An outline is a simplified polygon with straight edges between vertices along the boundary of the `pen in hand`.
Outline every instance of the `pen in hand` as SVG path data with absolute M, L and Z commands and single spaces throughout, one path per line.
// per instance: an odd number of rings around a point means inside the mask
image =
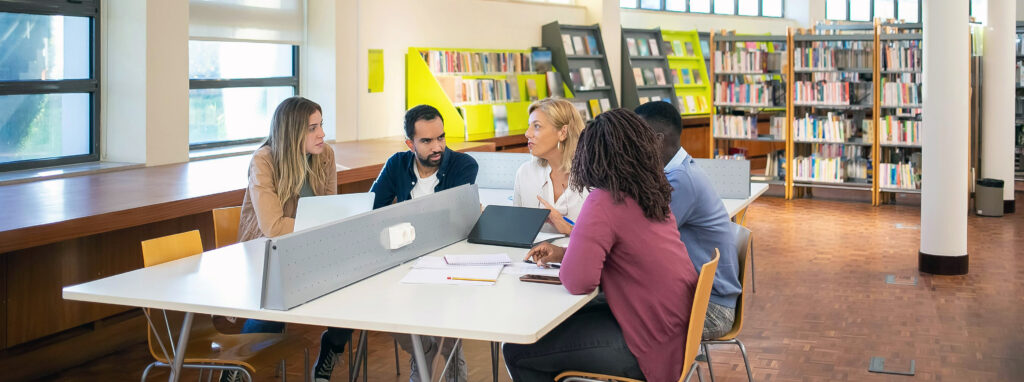
M 572 226 L 576 225 L 575 224 L 574 221 L 565 216 L 561 217 L 569 224 Z

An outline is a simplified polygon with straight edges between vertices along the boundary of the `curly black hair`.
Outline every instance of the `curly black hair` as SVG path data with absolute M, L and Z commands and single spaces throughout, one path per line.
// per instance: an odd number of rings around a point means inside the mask
M 663 172 L 658 153 L 659 142 L 654 131 L 635 113 L 627 109 L 615 109 L 598 115 L 582 132 L 574 158 L 570 176 L 570 187 L 578 192 L 586 188 L 598 188 L 609 192 L 616 203 L 621 203 L 626 195 L 635 200 L 643 210 L 646 218 L 652 221 L 664 221 L 670 214 L 671 187 Z

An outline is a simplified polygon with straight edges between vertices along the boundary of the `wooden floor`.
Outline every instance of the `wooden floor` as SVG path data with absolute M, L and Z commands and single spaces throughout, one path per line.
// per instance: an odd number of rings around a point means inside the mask
M 920 216 L 918 205 L 891 205 L 874 208 L 865 203 L 823 200 L 819 193 L 818 198 L 789 201 L 773 197 L 763 197 L 752 206 L 747 221 L 755 235 L 756 294 L 751 292 L 748 278 L 745 325 L 739 338 L 746 344 L 756 381 L 1024 381 L 1024 212 L 997 218 L 968 217 L 969 275 L 953 277 L 932 276 L 917 273 Z M 67 370 L 44 380 L 81 381 L 137 381 L 149 359 L 143 343 L 89 364 Z M 403 381 L 408 379 L 408 356 L 401 352 L 401 375 L 396 377 L 392 340 L 386 334 L 370 333 L 370 381 Z M 738 350 L 725 346 L 712 349 L 713 364 L 717 381 L 746 381 Z M 469 341 L 465 346 L 472 381 L 490 381 L 489 351 L 486 343 Z M 869 360 L 875 356 L 885 357 L 886 369 L 907 371 L 913 359 L 916 373 L 913 377 L 868 373 Z M 321 328 L 291 326 L 291 331 L 305 334 L 310 340 L 310 357 L 314 357 Z M 301 380 L 301 354 L 288 361 L 288 379 Z M 898 282 L 917 277 L 917 285 L 887 285 L 885 276 L 893 274 Z M 166 380 L 166 370 L 157 370 L 149 380 Z M 343 380 L 348 371 L 337 369 L 334 380 Z M 1017 192 L 1018 211 L 1022 211 L 1024 195 Z M 277 377 L 263 375 L 257 381 L 275 381 Z M 500 380 L 509 380 L 503 367 Z

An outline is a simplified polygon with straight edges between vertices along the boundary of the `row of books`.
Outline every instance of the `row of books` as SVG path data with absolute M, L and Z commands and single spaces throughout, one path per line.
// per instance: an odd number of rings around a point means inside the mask
M 599 99 L 592 99 L 584 101 L 574 101 L 572 102 L 575 107 L 580 113 L 584 121 L 589 121 L 603 112 L 611 110 L 611 105 L 608 98 L 601 98 Z
M 659 67 L 647 68 L 641 68 L 637 67 L 632 69 L 635 81 L 638 87 L 639 86 L 667 85 L 665 74 L 663 68 Z
M 921 85 L 918 83 L 896 82 L 888 82 L 883 79 L 882 87 L 881 100 L 882 105 L 887 106 L 903 106 L 912 105 L 914 106 L 922 104 L 921 91 Z
M 666 41 L 666 45 L 671 45 L 672 56 L 683 57 L 691 57 L 695 56 L 695 51 L 692 42 L 688 41 L 670 40 L 672 41 Z
M 454 104 L 475 103 L 502 102 L 513 102 L 518 101 L 518 88 L 515 81 L 511 79 L 464 79 L 460 77 L 438 77 L 438 82 L 449 98 Z M 534 83 L 534 87 L 533 93 L 536 94 L 536 87 Z
M 786 174 L 785 169 L 786 156 L 784 150 L 777 150 L 766 154 L 766 165 L 764 173 L 764 180 L 783 180 Z
M 628 52 L 632 57 L 641 56 L 660 56 L 661 54 L 658 44 L 658 40 L 655 38 L 626 38 Z M 691 48 L 691 56 L 692 54 L 692 46 Z
M 564 46 L 566 55 L 600 55 L 601 53 L 600 49 L 594 36 L 589 34 L 585 36 L 565 34 L 562 34 L 563 46 Z
M 783 115 L 777 115 L 770 118 L 770 137 L 774 139 L 786 139 L 785 133 L 786 129 L 786 117 Z
M 810 156 L 825 157 L 831 158 L 834 157 L 852 161 L 859 160 L 868 160 L 871 155 L 871 148 L 867 147 L 830 143 L 814 143 L 810 145 Z
M 881 70 L 885 71 L 908 70 L 922 70 L 922 65 L 923 57 L 921 49 L 921 41 L 891 41 L 881 48 Z
M 728 82 L 719 82 L 714 89 L 714 103 L 724 105 L 756 106 L 773 107 L 772 99 L 773 91 L 773 86 L 767 83 L 740 84 Z
M 753 139 L 758 137 L 757 122 L 757 115 L 731 115 L 715 114 L 712 123 L 712 130 L 714 138 L 730 138 Z
M 431 70 L 434 74 L 454 74 L 458 73 L 475 74 L 516 73 L 529 72 L 533 66 L 531 54 L 511 52 L 506 53 L 492 52 L 473 52 L 428 50 L 419 52 Z
M 884 188 L 903 189 L 920 189 L 920 169 L 909 163 L 879 163 L 879 175 L 880 187 Z
M 872 83 L 868 82 L 824 82 L 794 81 L 794 100 L 796 104 L 803 105 L 862 105 L 871 103 Z
M 795 181 L 801 181 L 827 183 L 843 183 L 850 179 L 859 179 L 863 180 L 868 178 L 871 168 L 871 162 L 865 159 L 846 160 L 838 157 L 801 156 L 794 158 L 793 176 Z
M 911 120 L 901 120 L 893 116 L 885 116 L 880 123 L 880 143 L 885 144 L 921 145 L 920 130 L 921 121 Z
M 783 54 L 778 52 L 773 53 L 761 51 L 724 51 L 716 50 L 714 53 L 714 69 L 716 73 L 755 73 L 780 72 L 785 60 Z
M 673 84 L 680 84 L 684 85 L 697 84 L 703 84 L 703 77 L 699 68 L 678 68 L 674 69 L 669 69 Z
M 575 89 L 586 90 L 606 86 L 605 76 L 602 69 L 598 68 L 583 67 L 578 69 L 570 71 L 570 77 Z
M 849 41 L 845 42 L 813 42 L 810 47 L 794 47 L 794 70 L 816 70 L 861 69 L 871 69 L 873 57 L 872 44 L 868 42 L 858 41 Z
M 706 112 L 709 110 L 705 96 L 701 95 L 687 95 L 677 98 L 681 113 L 694 114 L 700 112 Z M 641 97 L 642 102 L 644 97 Z
M 795 119 L 793 123 L 793 133 L 794 141 L 803 142 L 838 143 L 845 143 L 852 142 L 851 138 L 859 137 L 862 143 L 872 143 L 872 121 L 868 119 L 857 120 L 843 117 L 829 112 L 826 116 L 814 116 L 806 114 L 804 118 Z

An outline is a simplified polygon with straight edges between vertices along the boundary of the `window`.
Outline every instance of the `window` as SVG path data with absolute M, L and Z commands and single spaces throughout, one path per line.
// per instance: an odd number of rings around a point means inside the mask
M 189 44 L 189 149 L 196 149 L 262 141 L 268 134 L 272 117 L 276 107 L 283 100 L 296 94 L 299 82 L 297 73 L 298 47 L 290 44 L 191 40 Z
M 620 8 L 656 10 L 695 13 L 712 13 L 722 15 L 777 17 L 781 18 L 784 13 L 783 0 L 620 0 Z
M 920 12 L 921 0 L 826 0 L 826 18 L 830 20 L 855 21 L 871 21 L 877 18 L 887 19 L 896 18 L 908 23 L 915 23 L 920 22 Z
M 99 72 L 97 29 L 99 13 L 98 2 L 94 0 L 83 0 L 76 3 L 50 0 L 40 0 L 32 2 L 14 2 L 0 1 L 0 94 L 0 171 L 7 171 L 99 160 L 99 84 L 97 76 Z

